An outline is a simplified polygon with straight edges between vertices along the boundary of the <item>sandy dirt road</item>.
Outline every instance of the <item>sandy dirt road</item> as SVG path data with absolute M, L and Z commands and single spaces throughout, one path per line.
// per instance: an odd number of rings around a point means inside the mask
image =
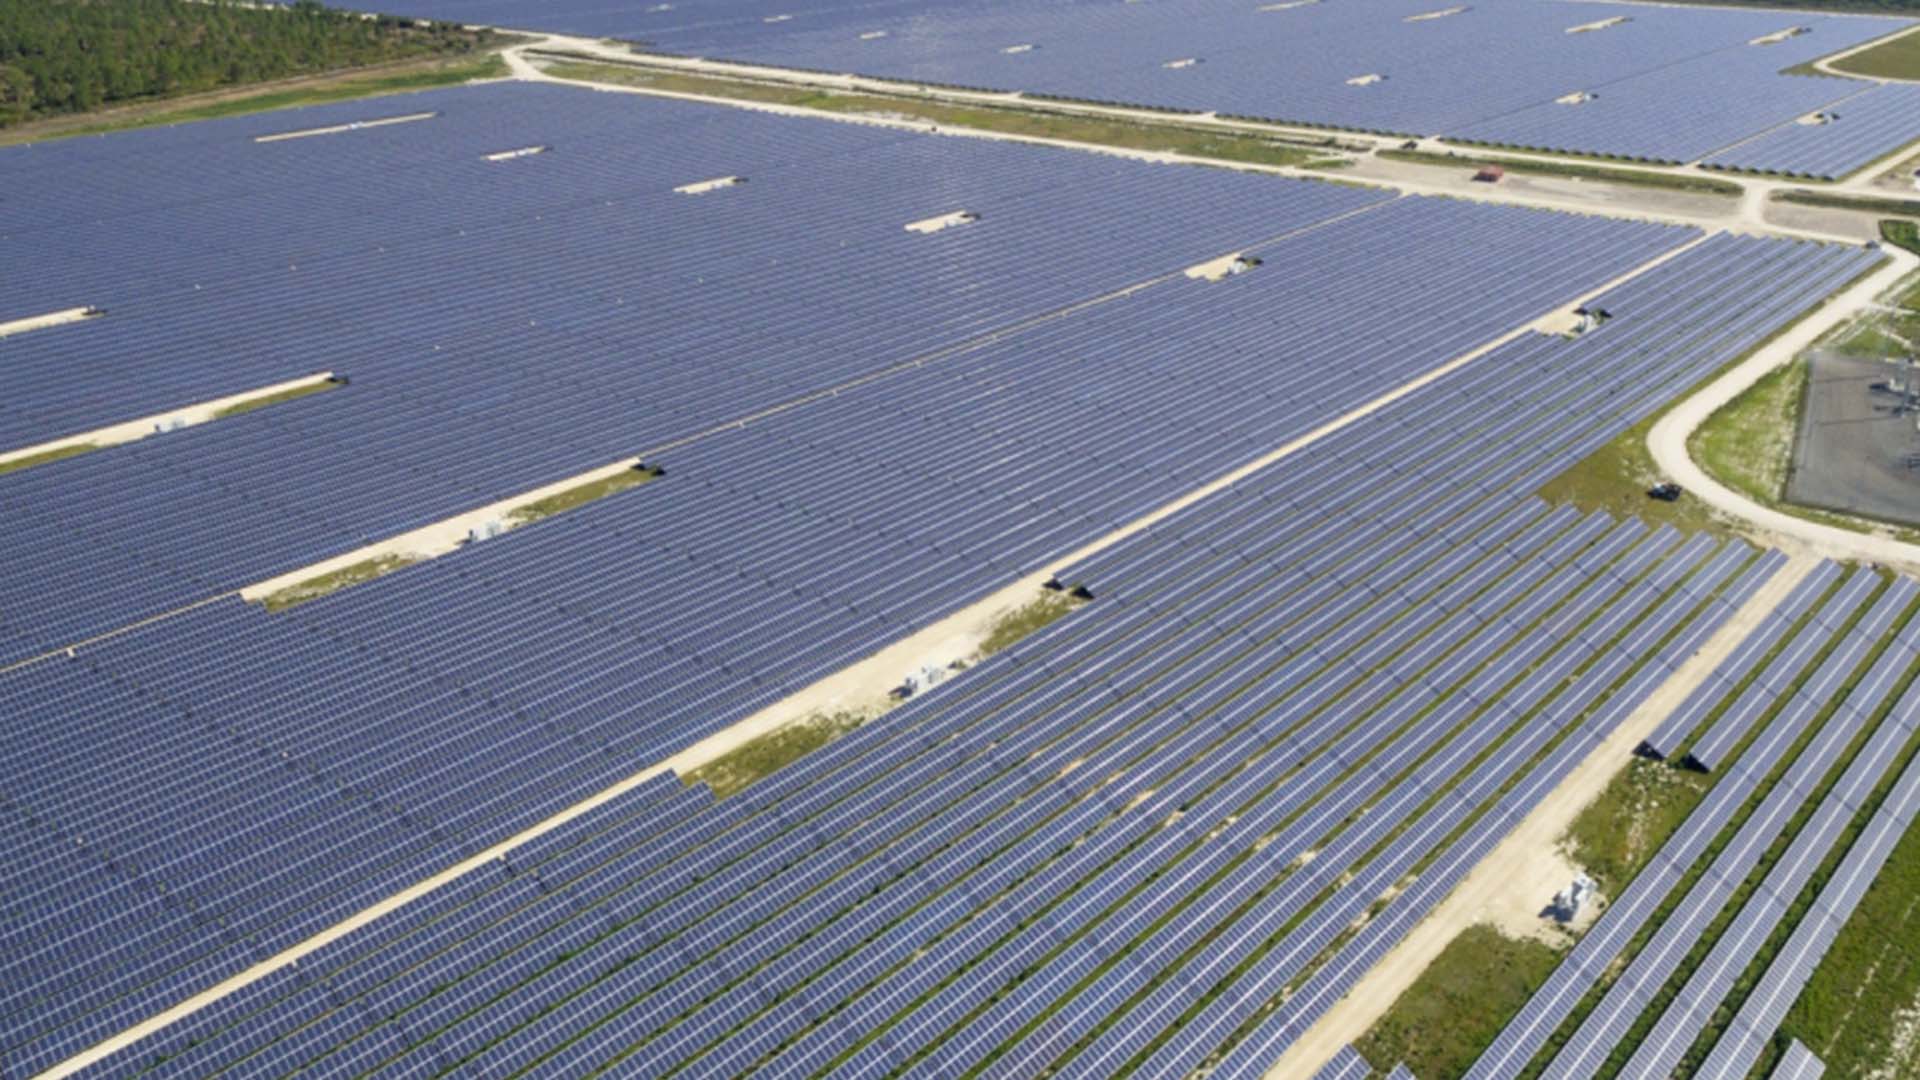
M 1809 554 L 1792 558 L 1632 714 L 1500 843 L 1461 883 L 1271 1068 L 1267 1080 L 1292 1080 L 1313 1074 L 1341 1047 L 1360 1040 L 1460 932 L 1478 923 L 1491 923 L 1512 936 L 1567 883 L 1569 864 L 1560 849 L 1561 839 L 1576 817 L 1631 763 L 1634 749 L 1732 652 L 1820 561 Z

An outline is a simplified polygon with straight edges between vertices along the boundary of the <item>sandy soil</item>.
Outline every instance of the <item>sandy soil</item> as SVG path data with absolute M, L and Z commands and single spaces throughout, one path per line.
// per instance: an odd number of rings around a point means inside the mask
M 1540 911 L 1577 871 L 1564 854 L 1562 838 L 1576 817 L 1631 763 L 1633 751 L 1819 562 L 1805 555 L 1790 560 L 1652 695 L 1599 746 L 1396 947 L 1282 1057 L 1266 1075 L 1272 1080 L 1310 1076 L 1343 1046 L 1358 1041 L 1463 929 L 1489 921 L 1511 936 L 1553 941 L 1562 932 L 1541 925 Z M 1605 902 L 1585 908 L 1582 919 L 1589 925 Z
M 0 462 L 29 457 L 70 446 L 89 444 L 102 447 L 138 441 L 163 430 L 170 431 L 211 421 L 227 408 L 260 398 L 325 382 L 333 375 L 330 371 L 186 406 L 163 413 L 140 418 L 0 453 Z
M 635 468 L 641 459 L 635 458 L 612 463 L 437 522 L 243 588 L 239 595 L 249 601 L 258 601 L 284 589 L 376 558 L 401 557 L 416 561 L 438 557 L 458 549 L 473 530 L 503 532 L 512 528 L 512 511 L 578 486 L 604 479 Z

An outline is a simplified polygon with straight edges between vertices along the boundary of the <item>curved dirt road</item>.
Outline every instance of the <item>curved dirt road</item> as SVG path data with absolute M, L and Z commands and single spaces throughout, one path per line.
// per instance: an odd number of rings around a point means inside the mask
M 1920 545 L 1829 526 L 1764 507 L 1712 479 L 1691 458 L 1686 447 L 1689 437 L 1712 414 L 1773 369 L 1786 364 L 1824 334 L 1861 310 L 1903 277 L 1920 267 L 1920 257 L 1896 248 L 1889 248 L 1890 262 L 1829 300 L 1814 314 L 1691 397 L 1684 400 L 1654 425 L 1648 436 L 1648 447 L 1655 462 L 1666 476 L 1725 515 L 1750 523 L 1771 542 L 1790 552 L 1809 551 L 1823 557 L 1864 560 L 1920 573 Z

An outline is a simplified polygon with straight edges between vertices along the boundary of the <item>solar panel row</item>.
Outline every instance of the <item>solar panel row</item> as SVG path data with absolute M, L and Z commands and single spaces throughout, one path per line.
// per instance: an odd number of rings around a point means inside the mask
M 1636 5 L 1502 0 L 1453 5 L 1427 0 L 1386 0 L 1365 4 L 1225 4 L 1194 0 L 1129 5 L 999 0 L 928 4 L 925 0 L 801 7 L 779 0 L 727 3 L 568 2 L 531 4 L 523 0 L 387 0 L 386 8 L 412 15 L 638 41 L 658 51 L 811 70 L 1169 109 L 1667 161 L 1693 161 L 1821 108 L 1841 109 L 1872 83 L 1784 71 L 1910 25 L 1901 20 Z M 1783 158 L 1798 168 L 1836 175 L 1913 140 L 1914 131 L 1862 123 Z
M 1781 690 L 1792 690 L 1787 699 L 1753 717 L 1736 717 L 1741 724 L 1764 718 L 1759 734 L 1749 741 L 1687 819 L 1605 911 L 1466 1075 L 1476 1078 L 1515 1076 L 1525 1069 L 1583 997 L 1615 963 L 1622 950 L 1639 934 L 1721 831 L 1802 736 L 1830 697 L 1857 665 L 1871 642 L 1849 635 L 1807 679 L 1807 693 L 1792 685 L 1804 665 L 1793 668 Z M 1644 1003 L 1629 983 L 1610 1007 L 1605 999 L 1576 1035 L 1577 1044 L 1568 1044 L 1569 1065 L 1593 1049 L 1604 1057 Z M 1858 571 L 1830 599 L 1825 610 L 1844 619 L 1844 610 L 1855 609 L 1877 587 L 1877 576 Z M 1829 642 L 1837 629 L 1832 623 L 1810 618 L 1794 639 Z M 1729 870 L 1719 874 L 1709 871 L 1695 891 L 1729 888 L 1746 875 Z M 1748 862 L 1757 852 L 1745 845 L 1730 845 L 1722 859 Z M 1644 972 L 1676 959 L 1655 948 L 1640 966 Z M 1795 810 L 1804 798 L 1804 789 L 1787 788 L 1792 794 L 1778 801 Z M 1672 944 L 1683 953 L 1694 943 L 1677 932 Z M 1756 824 L 1745 839 L 1750 846 L 1767 827 Z M 1846 716 L 1871 713 L 1873 705 L 1865 702 Z M 1861 578 L 1868 579 L 1867 590 L 1851 587 Z M 1883 606 L 1874 616 L 1891 620 Z
M 1731 693 L 1741 687 L 1812 604 L 1826 594 L 1843 570 L 1838 564 L 1823 561 L 1720 663 L 1642 745 L 1639 752 L 1658 760 L 1669 759 L 1682 744 L 1698 734 L 1700 727 Z
M 1875 728 L 1868 744 L 1857 754 L 1747 902 L 1640 1045 L 1627 1067 L 1634 1075 L 1675 1068 L 1684 1052 L 1702 1036 L 1743 972 L 1786 916 L 1807 882 L 1896 760 L 1920 713 L 1920 687 L 1911 688 L 1896 704 L 1889 697 L 1890 685 L 1911 666 L 1920 637 L 1920 626 L 1909 623 L 1805 754 L 1827 762 L 1835 761 L 1834 747 L 1854 738 L 1869 718 L 1856 711 L 1857 707 L 1892 703 L 1893 712 Z M 1775 787 L 1783 802 L 1803 803 L 1817 775 L 1791 778 L 1792 788 Z
M 1791 1006 L 1920 809 L 1920 758 L 1910 761 L 1788 939 L 1774 957 L 1697 1072 L 1699 1077 L 1727 1080 L 1749 1073 Z M 1889 735 L 1897 743 L 1906 741 L 1919 729 L 1912 702 L 1907 702 L 1888 719 Z M 1818 1075 L 1820 1067 L 1802 1063 L 1800 1067 Z
M 1855 575 L 1813 615 L 1811 625 L 1759 671 L 1745 693 L 1730 706 L 1684 756 L 1687 764 L 1707 772 L 1716 769 L 1745 740 L 1754 722 L 1782 695 L 1791 692 L 1792 705 L 1802 710 L 1818 710 L 1825 702 L 1822 695 L 1831 687 L 1820 682 L 1796 691 L 1792 689 L 1828 642 L 1828 636 L 1844 628 L 1854 617 L 1867 597 L 1880 585 L 1872 575 Z M 1868 647 L 1878 636 L 1863 638 L 1857 635 L 1849 638 L 1846 645 L 1855 651 Z
M 142 137 L 156 170 L 152 199 L 102 198 L 131 246 L 18 279 L 11 305 L 81 286 L 112 291 L 110 318 L 20 339 L 22 434 L 292 362 L 354 369 L 350 389 L 5 479 L 47 513 L 25 529 L 0 604 L 22 649 L 57 644 L 537 479 L 907 358 L 932 362 L 677 450 L 670 479 L 272 620 L 226 600 L 0 678 L 30 754 L 6 775 L 7 958 L 0 962 L 0 1054 L 38 1070 L 611 783 L 678 747 L 1682 241 L 1685 231 L 1125 163 L 892 133 L 851 136 L 745 114 L 494 87 L 434 96 L 434 120 L 261 145 L 262 120 Z M 1528 336 L 1080 567 L 1102 600 L 1024 648 L 724 803 L 662 777 L 116 1058 L 110 1073 L 155 1062 L 171 1073 L 558 1068 L 860 1070 L 877 1061 L 927 1072 L 1024 1055 L 1081 1074 L 1140 1057 L 1166 1069 L 1212 1057 L 1257 1014 L 1266 1017 L 1229 1061 L 1244 1070 L 1284 1048 L 1774 568 L 1777 557 L 1555 511 L 1518 497 L 1760 339 L 1872 257 L 1860 251 L 1718 236 L 1604 299 L 1617 318 L 1580 340 Z M 489 136 L 473 106 L 575 137 L 537 199 L 493 166 L 462 171 L 448 212 L 341 215 L 340 194 L 368 176 L 395 199 L 424 196 Z M 595 260 L 540 259 L 455 312 L 431 303 L 479 257 L 551 242 Z M 1236 248 L 1260 252 L 1262 270 L 1216 285 L 1175 277 L 1036 326 L 1018 322 Z M 1142 210 L 1085 275 L 1033 258 L 1031 231 L 1054 227 L 1066 265 L 1083 264 L 1093 203 Z M 0 155 L 0 171 L 47 193 L 84 171 L 93 143 Z M 740 194 L 672 195 L 669 173 L 730 172 L 737 138 L 771 155 Z M 926 238 L 899 228 L 926 207 L 929 175 L 982 221 Z M 367 459 L 316 490 L 331 455 L 407 444 L 424 457 Z M 745 302 L 708 281 L 753 281 L 771 254 L 793 277 Z M 208 160 L 240 162 L 201 208 L 186 196 Z M 1427 860 L 1438 860 L 1349 941 L 1344 928 Z M 872 295 L 814 286 L 857 258 Z M 85 355 L 140 376 L 99 395 Z M 857 182 L 823 193 L 810 177 L 841 158 Z M 1186 955 L 1206 927 L 1227 944 L 1203 962 Z M 138 338 L 178 345 L 178 354 L 127 355 Z M 1061 169 L 1102 198 L 1059 194 Z M 119 318 L 122 337 L 68 338 Z M 1249 870 L 1218 889 L 1200 871 Z M 1008 994 L 1022 963 L 1045 973 Z M 1540 761 L 1515 785 L 1509 758 Z
M 1823 110 L 1707 158 L 1707 166 L 1832 180 L 1844 176 L 1913 141 L 1916 136 L 1915 118 L 1920 115 L 1920 86 L 1893 83 L 1877 85 L 1841 100 Z
M 1403 735 L 1397 759 L 1412 764 L 1426 739 L 1454 748 L 1392 792 L 1349 780 L 1300 806 L 1335 831 L 1313 862 L 1290 868 L 1297 845 L 1259 848 L 1279 890 L 1267 896 L 1311 915 L 1312 925 L 1282 948 L 1306 961 L 1401 871 L 1467 820 L 1515 821 L 1595 736 L 1560 739 L 1569 724 L 1647 693 L 1772 565 L 1742 568 L 1750 553 L 1624 528 L 1582 555 L 1598 534 L 1561 516 L 1543 537 L 1575 536 L 1554 565 L 1500 553 L 1494 567 L 1473 570 L 1542 510 L 1499 522 L 1570 454 L 1624 425 L 1797 307 L 1807 277 L 1850 272 L 1813 249 L 1722 240 L 1675 260 L 1671 278 L 1619 298 L 1662 315 L 1643 326 L 1619 317 L 1598 335 L 1511 346 L 1145 534 L 1096 578 L 1100 601 L 1042 637 L 760 784 L 617 857 L 609 851 L 524 870 L 555 898 L 467 930 L 470 939 L 404 979 L 375 980 L 342 970 L 355 1016 L 284 1031 L 247 1068 L 350 1054 L 447 1065 L 472 1054 L 503 1069 L 615 1062 L 639 1074 L 686 1060 L 720 1073 L 766 1058 L 775 1072 L 860 1063 L 876 1052 L 908 1062 L 928 1038 L 977 1055 L 1007 1050 L 983 1007 L 1012 956 L 1046 961 L 1060 1024 L 1097 1026 L 1157 973 L 1149 962 L 1106 966 L 1114 953 L 1179 959 L 1178 938 L 1149 955 L 1122 911 L 1089 910 L 1089 930 L 1020 931 L 1022 920 L 1100 879 L 1124 894 L 1289 768 L 1292 755 L 1255 750 L 1282 736 L 1332 783 L 1359 764 L 1333 740 L 1363 717 L 1386 736 L 1436 700 L 1459 701 Z M 1510 737 L 1514 753 L 1561 745 L 1527 784 L 1500 798 L 1509 767 L 1483 768 L 1378 859 L 1360 859 L 1482 746 Z M 1415 890 L 1378 925 L 1404 927 L 1441 893 Z M 1233 922 L 1243 955 L 1271 952 L 1260 920 Z M 1219 906 L 1192 880 L 1166 902 L 1195 913 Z M 1247 859 L 1265 830 L 1251 814 L 1232 834 Z M 1452 848 L 1434 887 L 1473 863 L 1472 847 Z M 1358 885 L 1319 896 L 1343 864 L 1365 873 Z M 1263 1000 L 1258 980 L 1237 986 L 1226 1012 Z M 255 1001 L 281 1016 L 306 1017 L 312 1003 Z M 1343 830 L 1342 814 L 1376 797 L 1391 800 Z M 1686 304 L 1687 294 L 1740 296 L 1730 309 Z M 1168 1040 L 1158 1052 L 1183 1059 L 1215 1048 Z M 1407 681 L 1367 677 L 1401 654 Z M 1489 546 L 1463 554 L 1454 546 L 1488 529 Z M 1567 597 L 1550 633 L 1526 633 Z M 1216 535 L 1217 547 L 1182 539 L 1184 529 Z M 1245 575 L 1257 565 L 1273 584 L 1256 591 Z M 966 916 L 1011 887 L 1017 899 Z M 1374 934 L 1348 947 L 1379 949 L 1391 938 Z M 1454 574 L 1415 585 L 1429 564 Z M 1183 827 L 1156 831 L 1183 804 Z M 1118 813 L 1077 848 L 1062 846 Z M 335 986 L 318 972 L 309 999 Z M 901 1011 L 933 990 L 939 1004 Z M 1805 254 L 1777 264 L 1750 255 Z M 1481 586 L 1520 573 L 1506 591 Z M 1199 974 L 1179 994 L 1207 989 Z
M 1314 1074 L 1314 1080 L 1365 1080 L 1373 1074 L 1373 1067 L 1351 1045 L 1343 1045 L 1325 1065 Z
M 1771 1075 L 1772 1080 L 1820 1080 L 1825 1070 L 1824 1063 L 1798 1039 L 1794 1039 Z
M 224 600 L 6 676 L 0 691 L 32 747 L 18 767 L 60 785 L 22 781 L 9 842 L 34 879 L 19 890 L 35 945 L 13 959 L 5 1047 L 50 1062 L 565 806 L 1093 536 L 1566 299 L 1688 235 L 1678 230 L 1447 203 L 1397 203 L 1257 247 L 1267 266 L 1217 286 L 1181 278 L 680 450 L 667 480 L 273 619 Z M 504 485 L 544 478 L 570 457 L 560 443 L 536 453 L 424 417 L 450 409 L 482 422 L 530 403 L 532 366 L 498 384 L 484 363 L 468 384 L 370 347 L 349 389 L 4 479 L 47 511 L 24 531 L 5 609 L 31 649 L 176 606 L 240 579 L 487 494 L 459 483 L 427 498 L 433 478 L 394 458 L 329 472 L 325 449 L 413 440 Z M 1700 248 L 1684 288 L 1622 294 L 1618 338 L 1715 363 L 1795 307 L 1802 292 L 1854 272 L 1863 252 L 1720 238 Z M 1219 215 L 1257 211 L 1277 234 L 1374 204 L 1372 194 L 1302 195 L 1320 187 L 1096 159 L 1119 203 L 1148 198 L 1142 175 L 1220 187 Z M 445 130 L 453 144 L 487 145 L 452 92 L 435 120 L 340 135 L 386 141 L 305 162 L 339 184 L 363 170 L 434 170 L 433 156 L 398 133 Z M 619 119 L 593 95 L 464 90 L 551 126 L 573 113 L 626 169 Z M 543 410 L 642 386 L 660 372 L 587 351 L 572 373 L 581 397 L 541 400 Z M 233 152 L 198 127 L 148 138 L 157 176 Z M 827 146 L 876 166 L 903 149 L 890 134 L 792 139 L 799 158 Z M 740 132 L 706 111 L 671 105 L 690 145 L 719 156 Z M 88 369 L 28 350 L 50 401 L 75 397 Z M 31 150 L 44 183 L 86 159 L 87 144 Z M 122 273 L 127 320 L 174 309 Z M 1458 241 L 1468 234 L 1488 273 L 1464 293 Z M 582 195 L 610 177 L 584 142 L 575 156 Z M 815 253 L 813 234 L 786 229 L 763 250 Z M 1707 319 L 1667 326 L 1687 297 L 1719 302 Z M 602 436 L 601 455 L 632 452 L 646 425 Z M 1375 281 L 1367 319 L 1330 299 Z M 989 146 L 988 175 L 1040 175 Z M 285 526 L 302 510 L 336 531 L 313 539 Z M 725 112 L 775 141 L 789 122 Z M 967 140 L 942 174 L 971 184 Z M 746 185 L 793 210 L 791 185 Z M 684 268 L 649 272 L 669 300 Z M 316 261 L 362 269 L 349 245 Z M 103 758 L 101 747 L 136 745 L 148 758 Z M 656 106 L 621 102 L 646 132 Z M 651 196 L 658 171 L 619 181 Z M 828 352 L 829 338 L 806 338 L 801 356 Z M 863 236 L 901 234 L 891 217 Z M 229 366 L 251 354 L 211 350 Z
M 1807 696 L 1815 711 L 1838 707 L 1800 751 L 1700 877 L 1557 1054 L 1543 1076 L 1587 1078 L 1603 1066 L 1640 1015 L 1737 894 L 1745 880 L 1856 737 L 1866 730 L 1915 661 L 1920 625 L 1907 624 L 1843 700 L 1838 692 L 1864 661 L 1865 655 L 1909 614 L 1920 586 L 1903 578 L 1886 589 L 1826 661 L 1794 694 Z M 1671 1072 L 1758 946 L 1762 944 L 1838 832 L 1851 818 L 1863 793 L 1872 789 L 1901 743 L 1882 739 L 1856 759 L 1814 818 L 1796 834 L 1786 854 L 1770 870 L 1757 900 L 1745 906 L 1636 1050 L 1627 1067 L 1631 1076 Z

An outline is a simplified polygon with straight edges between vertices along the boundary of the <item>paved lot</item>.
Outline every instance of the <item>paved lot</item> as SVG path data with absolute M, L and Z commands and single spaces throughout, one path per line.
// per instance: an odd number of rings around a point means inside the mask
M 1814 356 L 1806 406 L 1803 412 L 1787 494 L 1791 502 L 1909 524 L 1920 524 L 1920 467 L 1909 467 L 1908 460 L 1920 462 L 1920 431 L 1916 429 L 1916 413 L 1899 409 L 1899 397 L 1882 388 L 1897 370 L 1884 362 L 1820 353 Z

